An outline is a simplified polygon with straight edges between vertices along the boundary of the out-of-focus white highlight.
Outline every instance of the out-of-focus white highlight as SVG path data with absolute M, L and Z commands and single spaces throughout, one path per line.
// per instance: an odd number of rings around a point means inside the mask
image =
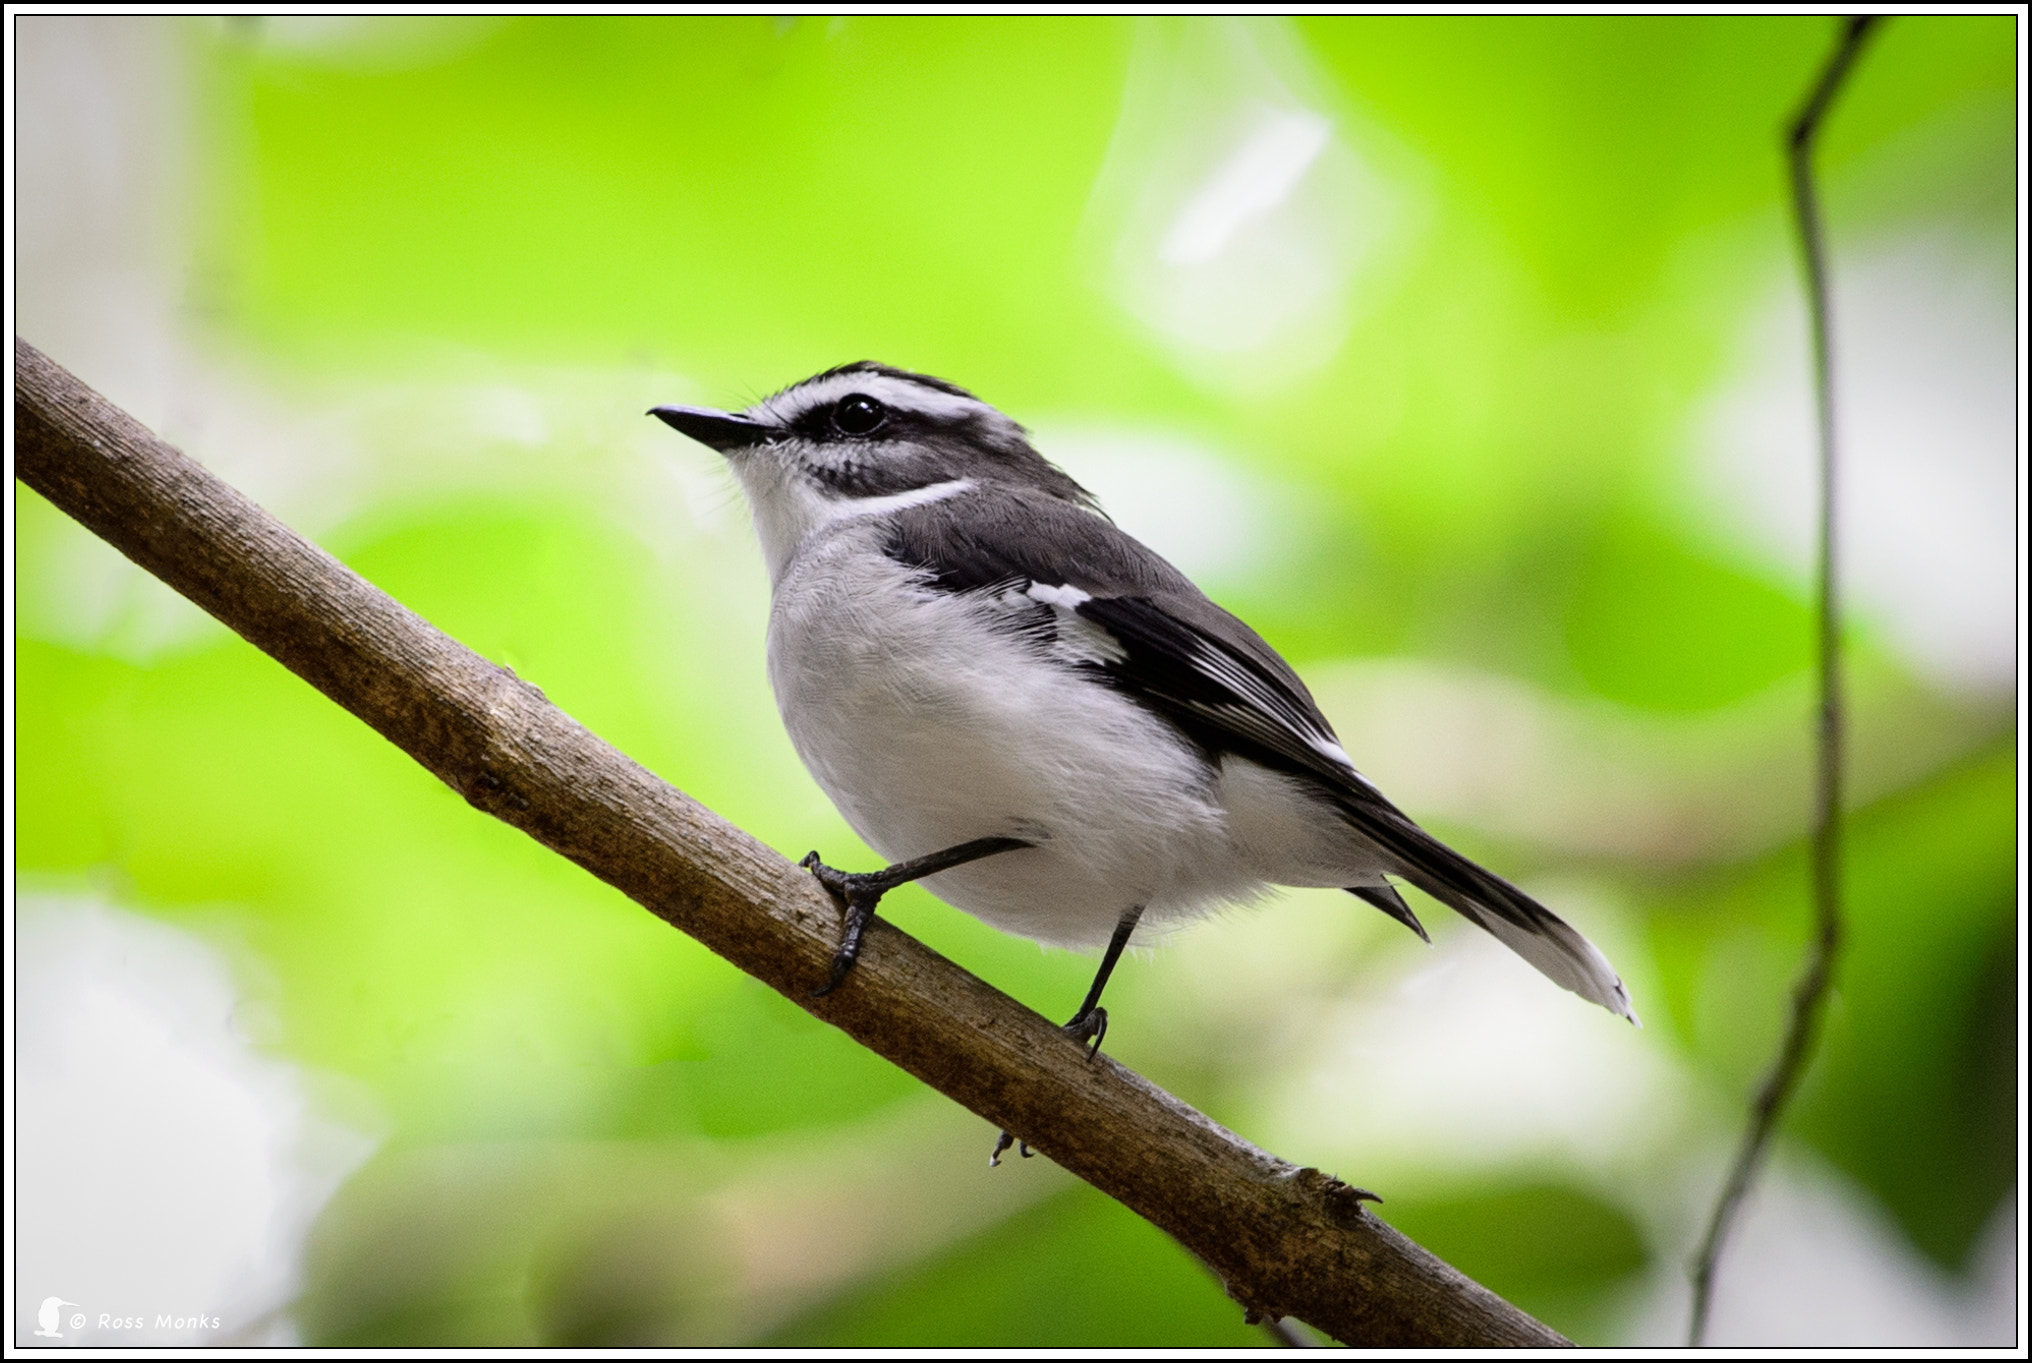
M 449 60 L 492 37 L 504 21 L 500 16 L 400 14 L 345 14 L 271 13 L 260 17 L 262 43 L 307 64 L 375 73 L 407 70 Z
M 242 1033 L 247 1011 L 217 952 L 182 931 L 87 900 L 26 898 L 17 923 L 19 1062 L 16 1093 L 17 1273 L 23 1312 L 52 1291 L 80 1304 L 89 1324 L 66 1341 L 98 1346 L 287 1343 L 292 1333 L 281 1312 L 298 1289 L 303 1236 L 331 1193 L 373 1148 L 370 1139 L 315 1114 L 299 1070 L 260 1054 Z M 219 1317 L 218 1330 L 156 1330 L 156 1318 Z M 147 1329 L 99 1330 L 99 1315 L 143 1318 Z
M 1387 238 L 1401 233 L 1407 196 L 1379 173 L 1351 138 L 1348 117 L 1333 110 L 1335 84 L 1318 74 L 1300 36 L 1281 18 L 1143 21 L 1110 150 L 1088 205 L 1086 232 L 1100 284 L 1112 299 L 1161 341 L 1181 368 L 1203 383 L 1228 389 L 1268 391 L 1296 383 L 1331 359 L 1350 328 L 1357 288 Z
M 1261 120 L 1234 154 L 1201 185 L 1186 203 L 1159 246 L 1159 260 L 1168 265 L 1198 265 L 1217 257 L 1245 224 L 1278 208 L 1292 193 L 1328 144 L 1331 126 L 1325 117 L 1310 111 L 1265 110 Z
M 1304 956 L 1257 954 L 1257 938 L 1279 936 L 1278 925 L 1252 922 L 1223 941 L 1178 946 L 1194 981 L 1215 992 L 1191 1007 L 1247 1022 L 1276 1001 L 1301 1013 L 1305 1025 L 1277 1033 L 1285 1064 L 1264 1086 L 1254 1135 L 1269 1148 L 1408 1201 L 1503 1184 L 1521 1175 L 1581 1188 L 1633 1214 L 1649 1247 L 1648 1286 L 1635 1284 L 1616 1336 L 1633 1347 L 1683 1344 L 1689 1309 L 1686 1263 L 1709 1212 L 1741 1119 L 1739 1094 L 1716 1092 L 1682 1064 L 1661 1035 L 1630 1028 L 1554 989 L 1483 932 L 1439 919 L 1434 948 L 1420 949 L 1371 924 L 1378 947 L 1358 981 L 1334 981 Z M 1971 1347 L 2014 1343 L 2017 1275 L 2016 1192 L 2004 1197 L 1964 1279 L 1927 1262 L 1869 1196 L 1809 1151 L 1782 1140 L 1744 1207 L 1718 1277 L 1709 1344 L 1719 1347 Z M 1572 882 L 1532 888 L 1598 940 L 1625 974 L 1640 1008 L 1660 995 L 1644 954 L 1614 908 Z M 1323 961 L 1347 962 L 1344 948 L 1315 953 Z M 1298 907 L 1288 902 L 1260 911 L 1267 919 Z
M 226 351 L 201 325 L 187 298 L 191 276 L 187 197 L 194 159 L 183 18 L 38 15 L 20 19 L 16 331 L 137 419 L 314 540 L 370 504 L 382 513 L 484 486 L 501 495 L 580 503 L 612 517 L 660 552 L 695 528 L 746 544 L 748 529 L 733 486 L 717 456 L 673 453 L 670 431 L 643 414 L 652 404 L 702 397 L 688 380 L 665 371 L 522 366 L 442 345 L 391 355 L 375 373 L 338 375 L 321 392 L 266 370 L 257 356 Z M 23 573 L 17 600 L 21 633 L 68 648 L 150 665 L 224 640 L 225 630 L 197 607 L 81 528 L 64 523 L 36 556 L 48 568 Z M 398 66 L 418 54 L 485 39 L 494 22 L 311 16 L 263 20 L 262 43 L 341 64 Z
M 2015 291 L 2008 267 L 1949 232 L 1933 230 L 1836 255 L 1832 280 L 1832 351 L 1836 397 L 1838 541 L 1842 582 L 1852 605 L 1933 682 L 1959 691 L 2006 691 L 2015 679 L 2017 386 Z M 1698 415 L 1694 434 L 1695 468 L 1703 499 L 1761 558 L 1806 580 L 1817 531 L 1817 460 L 1806 323 L 1796 284 L 1789 279 L 1746 325 L 1738 374 Z
M 1356 765 L 1414 818 L 1469 825 L 1576 856 L 1631 858 L 1667 865 L 1745 857 L 1804 835 L 1810 805 L 1811 737 L 1800 717 L 1811 709 L 1807 677 L 1794 677 L 1726 708 L 1692 714 L 1659 714 L 1595 698 L 1562 695 L 1517 678 L 1426 661 L 1383 658 L 1309 667 L 1306 680 Z M 1860 803 L 1904 787 L 1994 739 L 1995 722 L 1877 669 L 1857 668 L 1849 680 L 1854 712 L 1849 758 L 1851 793 Z
M 1203 585 L 1243 576 L 1263 556 L 1278 499 L 1262 478 L 1245 477 L 1238 461 L 1193 438 L 1167 431 L 1119 426 L 1060 424 L 1045 420 L 1035 430 L 1038 449 L 1094 494 L 1117 525 Z
M 1674 1136 L 1683 1115 L 1683 1087 L 1674 1067 L 1640 1033 L 1555 989 L 1494 939 L 1474 929 L 1443 931 L 1428 961 L 1386 991 L 1349 997 L 1318 1026 L 1309 1062 L 1292 1066 L 1275 1108 L 1281 1135 L 1271 1149 L 1331 1147 L 1345 1176 L 1360 1183 L 1374 1170 L 1442 1166 L 1455 1171 L 1504 1171 L 1525 1164 L 1568 1171 L 1591 1180 L 1608 1168 L 1639 1162 Z M 1575 915 L 1588 932 L 1600 931 L 1594 917 Z
M 1958 1280 L 1923 1258 L 1868 1195 L 1803 1151 L 1784 1148 L 1759 1176 L 1739 1215 L 1716 1277 L 1706 1346 L 1768 1349 L 2012 1347 L 2017 1341 L 2017 1193 L 2007 1195 L 1977 1247 L 1968 1277 Z M 1683 1262 L 1661 1260 L 1655 1268 L 1653 1288 L 1626 1338 L 1631 1347 L 1683 1346 L 1691 1302 Z

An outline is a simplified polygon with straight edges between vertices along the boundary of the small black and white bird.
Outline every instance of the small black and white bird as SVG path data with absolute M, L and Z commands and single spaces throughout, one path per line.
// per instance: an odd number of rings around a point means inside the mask
M 1343 888 L 1426 937 L 1423 927 L 1388 878 L 1406 880 L 1487 930 L 1557 984 L 1636 1022 L 1620 977 L 1594 945 L 1532 898 L 1428 835 L 1356 769 L 1296 672 L 1260 637 L 1157 554 L 1117 528 L 1085 489 L 1034 450 L 1023 427 L 951 382 L 866 361 L 833 368 L 736 413 L 688 406 L 658 406 L 650 414 L 725 456 L 748 497 L 773 587 L 767 663 L 780 711 L 798 754 L 856 832 L 893 866 L 856 875 L 804 860 L 845 910 L 844 938 L 821 994 L 845 979 L 882 893 L 916 878 L 941 899 L 1005 931 L 1068 948 L 1106 948 L 1093 985 L 1065 1032 L 1097 1049 L 1107 1026 L 1101 991 L 1137 927 L 1173 924 L 1284 886 Z

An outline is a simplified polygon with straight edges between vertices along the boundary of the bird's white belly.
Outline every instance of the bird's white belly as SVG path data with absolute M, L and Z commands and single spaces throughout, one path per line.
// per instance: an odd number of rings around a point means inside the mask
M 1122 913 L 1140 904 L 1154 927 L 1263 890 L 1264 878 L 1231 839 L 1217 774 L 1167 725 L 1091 676 L 1045 661 L 1036 642 L 985 628 L 971 599 L 915 588 L 899 565 L 866 552 L 828 554 L 789 570 L 810 574 L 793 593 L 779 592 L 770 628 L 770 672 L 790 737 L 814 777 L 869 846 L 893 862 L 983 837 L 1014 836 L 1036 843 L 925 879 L 938 897 L 1004 930 L 1067 947 L 1104 945 Z

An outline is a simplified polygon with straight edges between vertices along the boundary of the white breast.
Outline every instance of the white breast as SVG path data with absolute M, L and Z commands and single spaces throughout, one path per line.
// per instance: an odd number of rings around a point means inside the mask
M 817 781 L 868 845 L 893 862 L 986 836 L 1016 836 L 1039 844 L 928 878 L 924 884 L 942 899 L 1004 930 L 1064 946 L 1101 946 L 1124 911 L 1140 903 L 1153 927 L 1263 890 L 1262 868 L 1231 838 L 1220 777 L 1172 728 L 1095 679 L 1046 660 L 1041 645 L 989 627 L 983 603 L 924 588 L 879 550 L 879 526 L 861 521 L 841 524 L 803 544 L 778 579 L 768 640 L 771 680 L 792 741 Z

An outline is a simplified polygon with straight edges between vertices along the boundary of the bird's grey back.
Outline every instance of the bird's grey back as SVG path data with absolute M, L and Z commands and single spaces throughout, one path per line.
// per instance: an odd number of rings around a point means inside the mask
M 977 494 L 951 498 L 907 509 L 894 516 L 889 541 L 889 555 L 908 565 L 929 571 L 938 586 L 951 591 L 979 590 L 1015 582 L 1069 586 L 1099 600 L 1137 598 L 1224 645 L 1274 677 L 1309 709 L 1322 727 L 1327 726 L 1306 686 L 1285 660 L 1247 624 L 1212 601 L 1178 569 L 1095 510 L 1033 487 L 988 485 Z

